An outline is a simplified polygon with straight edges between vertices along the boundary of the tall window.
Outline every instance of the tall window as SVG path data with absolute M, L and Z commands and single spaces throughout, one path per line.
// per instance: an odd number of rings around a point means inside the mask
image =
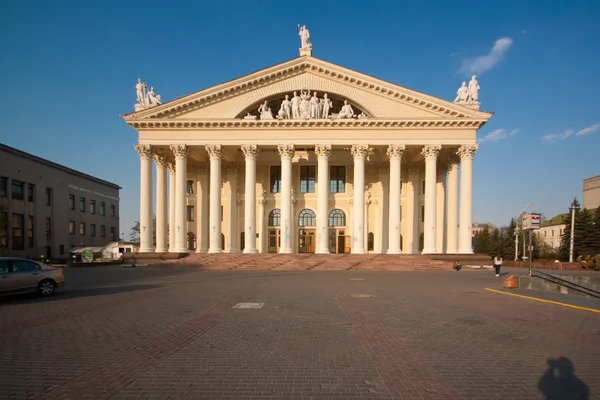
M 345 193 L 346 166 L 330 166 L 330 193 Z
M 45 204 L 47 205 L 51 205 L 52 203 L 52 188 L 46 188 L 45 195 L 46 196 L 45 200 Z
M 86 233 L 86 224 L 82 222 L 79 225 L 79 234 L 81 235 L 85 235 Z
M 0 247 L 6 247 L 8 242 L 8 213 L 6 212 L 0 212 L 0 217 L 2 220 L 7 222 L 1 225 L 0 226 Z
M 59 247 L 59 254 L 62 255 L 64 254 L 64 246 L 62 243 Z
M 106 233 L 105 230 L 105 225 L 101 225 L 100 228 L 100 237 L 104 238 Z
M 270 212 L 270 213 L 268 217 L 268 226 L 272 227 L 279 226 L 280 226 L 281 218 L 281 214 L 280 209 L 275 209 Z
M 90 235 L 92 236 L 96 236 L 96 224 L 90 224 Z
M 12 238 L 12 250 L 24 250 L 24 214 L 15 214 L 13 213 L 11 218 Z
M 27 184 L 27 198 L 28 202 L 33 202 L 34 200 L 34 193 L 35 185 L 33 184 Z
M 12 192 L 12 199 L 21 200 L 25 199 L 24 198 L 24 183 L 19 181 L 12 180 L 11 190 Z
M 194 194 L 194 181 L 192 180 L 187 180 L 186 183 L 186 193 L 189 194 Z
M 194 207 L 192 204 L 191 206 L 187 206 L 187 221 L 189 222 L 193 222 L 194 220 Z
M 81 212 L 85 212 L 86 210 L 85 198 L 84 197 L 80 197 L 79 204 L 79 208 Z
M 51 218 L 46 218 L 45 226 L 46 238 L 47 239 L 51 239 L 52 237 L 52 225 Z
M 99 212 L 101 216 L 105 216 L 105 204 L 104 202 L 100 202 L 100 210 Z
M 114 241 L 116 237 L 116 229 L 114 226 L 110 228 L 111 240 L 113 240 Z
M 96 201 L 92 199 L 90 201 L 90 213 L 92 214 L 96 214 Z
M 329 226 L 334 227 L 342 227 L 346 226 L 346 218 L 345 214 L 342 210 L 336 209 L 335 209 L 330 212 L 329 217 Z
M 315 226 L 316 224 L 316 217 L 315 213 L 311 210 L 307 209 L 303 209 L 299 214 L 298 225 L 300 227 L 308 227 Z
M 74 210 L 75 208 L 75 196 L 72 194 L 70 194 L 69 197 L 69 208 L 70 210 Z
M 111 212 L 110 216 L 115 217 L 116 215 L 116 205 L 112 204 L 110 206 Z
M 425 210 L 425 206 L 421 206 L 421 222 L 424 222 Z
M 69 221 L 69 234 L 75 234 L 75 222 L 73 221 Z
M 0 177 L 0 197 L 7 197 L 7 178 L 5 177 Z
M 369 232 L 367 236 L 367 251 L 373 251 L 374 249 L 374 234 L 373 232 Z
M 32 216 L 28 216 L 27 221 L 27 230 L 28 246 L 29 248 L 34 247 L 34 217 Z
M 271 193 L 280 193 L 281 191 L 281 166 L 271 166 L 270 169 L 270 183 Z
M 422 194 L 425 194 L 426 189 L 425 180 L 422 180 Z
M 315 193 L 315 173 L 316 169 L 315 166 L 300 166 L 300 193 Z

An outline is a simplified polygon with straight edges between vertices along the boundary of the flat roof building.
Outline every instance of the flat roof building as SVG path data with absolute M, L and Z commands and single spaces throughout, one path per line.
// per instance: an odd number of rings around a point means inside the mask
M 100 179 L 0 143 L 0 256 L 32 257 L 39 258 L 43 256 L 52 260 L 63 260 L 67 258 L 69 249 L 76 246 L 102 246 L 119 238 L 119 185 Z
M 582 207 L 588 209 L 594 209 L 600 207 L 600 175 L 593 177 L 583 180 L 583 202 Z

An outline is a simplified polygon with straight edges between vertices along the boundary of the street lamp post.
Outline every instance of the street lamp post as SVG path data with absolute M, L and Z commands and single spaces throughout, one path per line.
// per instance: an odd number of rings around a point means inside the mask
M 522 220 L 522 215 L 523 215 L 527 208 L 528 208 L 534 205 L 532 203 L 528 203 L 521 211 L 518 216 L 516 221 L 515 236 L 515 261 L 518 261 L 518 255 L 519 235 L 519 220 Z M 525 256 L 525 238 L 523 238 L 523 256 Z M 521 222 L 521 228 L 522 226 L 522 221 Z
M 569 261 L 571 263 L 573 262 L 574 250 L 574 238 L 575 218 L 575 212 L 576 208 L 574 204 L 572 204 L 570 208 L 571 214 L 571 223 L 570 240 Z

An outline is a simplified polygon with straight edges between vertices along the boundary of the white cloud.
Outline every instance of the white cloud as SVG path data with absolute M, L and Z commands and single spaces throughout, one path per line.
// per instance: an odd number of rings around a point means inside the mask
M 488 134 L 479 140 L 479 144 L 488 141 L 496 141 L 501 140 L 506 138 L 507 136 L 505 132 L 505 129 L 501 128 L 493 131 Z
M 577 132 L 576 135 L 577 136 L 585 135 L 600 130 L 600 123 L 596 123 L 596 124 L 591 125 Z
M 517 128 L 515 129 L 514 129 L 510 132 L 510 136 L 513 136 L 519 133 L 520 130 Z
M 481 74 L 491 69 L 500 62 L 512 45 L 513 41 L 510 37 L 503 37 L 505 38 L 498 39 L 488 54 L 462 60 L 462 65 L 459 71 L 468 75 L 475 74 Z

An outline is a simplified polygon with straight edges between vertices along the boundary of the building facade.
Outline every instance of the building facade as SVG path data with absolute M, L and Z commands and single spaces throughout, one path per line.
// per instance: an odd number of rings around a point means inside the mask
M 583 180 L 583 201 L 582 208 L 591 209 L 595 209 L 600 207 L 600 175 L 594 177 Z
M 301 56 L 289 61 L 163 104 L 151 99 L 144 104 L 143 83 L 139 82 L 137 111 L 123 116 L 124 120 L 137 131 L 141 173 L 140 220 L 140 252 L 346 253 L 472 253 L 472 164 L 477 147 L 476 132 L 492 115 L 478 110 L 479 103 L 457 104 L 383 81 L 313 57 L 301 48 Z M 156 245 L 152 239 L 152 215 L 156 214 Z M 151 204 L 154 182 L 156 186 L 156 205 Z
M 39 258 L 43 256 L 52 260 L 66 260 L 70 248 L 83 245 L 90 246 L 102 246 L 119 238 L 119 186 L 8 146 L 0 144 L 0 203 L 3 223 L 0 227 L 0 256 L 32 257 Z

